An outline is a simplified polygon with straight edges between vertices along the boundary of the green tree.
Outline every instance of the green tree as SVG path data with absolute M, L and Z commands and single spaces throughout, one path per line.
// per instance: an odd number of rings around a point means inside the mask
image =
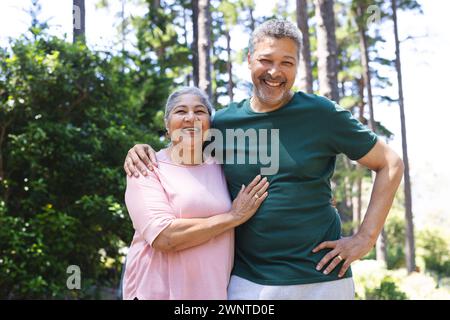
M 24 38 L 11 42 L 9 49 L 0 49 L 0 144 L 1 148 L 0 265 L 0 298 L 41 298 L 86 297 L 102 286 L 117 286 L 124 254 L 119 251 L 131 241 L 132 229 L 123 201 L 125 182 L 122 166 L 124 156 L 130 146 L 139 141 L 159 145 L 159 135 L 152 132 L 150 123 L 141 122 L 142 100 L 134 93 L 137 74 L 131 71 L 125 75 L 120 72 L 122 64 L 121 58 L 91 52 L 82 42 L 71 44 L 56 38 L 48 38 L 42 31 L 35 40 L 29 41 Z M 68 290 L 66 286 L 68 265 L 78 265 L 82 273 L 82 290 Z M 153 100 L 154 105 L 162 105 L 162 100 Z

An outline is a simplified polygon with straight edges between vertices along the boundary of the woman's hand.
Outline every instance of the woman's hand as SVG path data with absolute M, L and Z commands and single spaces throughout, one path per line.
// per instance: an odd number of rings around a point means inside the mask
M 374 242 L 369 238 L 356 233 L 354 236 L 349 237 L 345 237 L 335 241 L 327 241 L 323 242 L 313 250 L 314 253 L 327 248 L 333 249 L 325 255 L 317 265 L 316 270 L 321 270 L 326 264 L 330 263 L 323 272 L 325 274 L 329 274 L 340 262 L 344 261 L 344 262 L 337 276 L 342 277 L 350 266 L 351 263 L 364 257 L 374 246 Z
M 242 185 L 241 189 L 234 201 L 233 200 L 232 209 L 230 213 L 235 220 L 236 226 L 242 224 L 251 218 L 255 213 L 263 201 L 267 198 L 268 194 L 267 190 L 269 186 L 269 184 L 266 177 L 261 180 L 261 175 L 257 175 L 250 184 L 246 187 Z
M 153 167 L 158 167 L 156 157 L 156 153 L 150 145 L 144 144 L 137 144 L 129 150 L 124 162 L 124 169 L 127 175 L 131 177 L 132 176 L 139 177 L 139 172 L 146 176 L 148 170 L 153 170 Z

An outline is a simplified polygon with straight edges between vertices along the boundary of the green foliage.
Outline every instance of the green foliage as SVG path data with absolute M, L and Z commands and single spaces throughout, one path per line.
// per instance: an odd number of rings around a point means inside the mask
M 403 287 L 402 282 L 405 278 L 404 274 L 399 274 L 393 271 L 387 270 L 382 262 L 374 260 L 361 260 L 352 264 L 352 269 L 355 285 L 356 299 L 363 300 L 401 300 L 408 299 L 408 294 L 405 293 Z
M 426 270 L 436 275 L 438 283 L 441 278 L 450 277 L 450 242 L 442 230 L 434 229 L 424 229 L 417 233 L 417 257 L 423 261 Z M 386 238 L 388 243 L 387 249 L 388 257 L 387 266 L 389 270 L 405 268 L 405 220 L 400 211 L 394 210 L 389 216 L 385 225 Z M 375 250 L 373 250 L 364 259 L 375 259 Z
M 438 286 L 439 284 L 439 280 L 444 277 L 450 277 L 450 242 L 448 238 L 444 236 L 442 231 L 438 230 L 426 229 L 419 233 L 418 238 L 418 244 L 420 255 L 424 261 L 426 270 L 436 274 L 438 279 Z
M 398 212 L 392 212 L 389 216 L 385 225 L 385 230 L 387 242 L 387 265 L 388 269 L 397 269 L 405 266 L 405 254 L 404 250 L 405 246 L 405 221 L 403 216 Z
M 92 52 L 81 43 L 71 44 L 56 38 L 48 38 L 43 33 L 32 41 L 22 38 L 11 43 L 11 49 L 0 49 L 0 127 L 3 133 L 0 137 L 1 152 L 0 261 L 0 298 L 81 298 L 90 296 L 89 286 L 118 286 L 123 257 L 119 250 L 130 242 L 133 231 L 123 200 L 125 181 L 122 166 L 124 156 L 131 145 L 141 140 L 159 146 L 159 135 L 151 129 L 158 125 L 155 121 L 157 112 L 164 103 L 162 96 L 152 95 L 152 106 L 146 106 L 146 92 L 154 91 L 158 76 L 153 75 L 152 81 L 142 85 L 137 71 L 122 72 L 123 61 L 118 58 Z M 68 265 L 79 265 L 82 275 L 82 290 L 70 290 L 66 289 L 67 269 Z M 172 87 L 166 86 L 164 93 Z
M 394 279 L 386 275 L 382 280 L 379 287 L 373 288 L 366 288 L 366 300 L 403 300 L 407 299 L 407 295 L 399 289 Z

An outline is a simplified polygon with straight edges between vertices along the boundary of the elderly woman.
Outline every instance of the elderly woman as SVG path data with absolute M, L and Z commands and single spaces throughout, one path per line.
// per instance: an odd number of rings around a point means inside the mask
M 134 227 L 136 231 L 128 253 L 123 286 L 123 299 L 226 299 L 228 284 L 234 257 L 234 228 L 250 219 L 267 196 L 268 181 L 258 176 L 247 186 L 243 185 L 237 198 L 231 203 L 221 166 L 212 159 L 203 159 L 202 144 L 210 125 L 212 106 L 203 92 L 193 87 L 184 87 L 170 95 L 166 104 L 165 117 L 166 128 L 172 144 L 156 153 L 159 166 L 145 176 L 128 177 L 125 200 Z

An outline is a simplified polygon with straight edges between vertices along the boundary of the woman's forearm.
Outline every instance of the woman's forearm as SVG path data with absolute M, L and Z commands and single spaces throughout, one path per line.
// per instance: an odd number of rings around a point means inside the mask
M 374 245 L 382 229 L 394 199 L 397 190 L 402 178 L 403 172 L 403 163 L 400 158 L 397 158 L 389 162 L 384 167 L 377 171 L 370 200 L 366 214 L 358 232 L 358 235 L 364 237 Z
M 232 229 L 238 225 L 236 218 L 231 213 L 224 213 L 206 218 L 176 219 L 166 228 L 160 233 L 153 243 L 153 247 L 158 250 L 168 252 L 178 251 L 199 245 L 204 243 L 228 230 Z

